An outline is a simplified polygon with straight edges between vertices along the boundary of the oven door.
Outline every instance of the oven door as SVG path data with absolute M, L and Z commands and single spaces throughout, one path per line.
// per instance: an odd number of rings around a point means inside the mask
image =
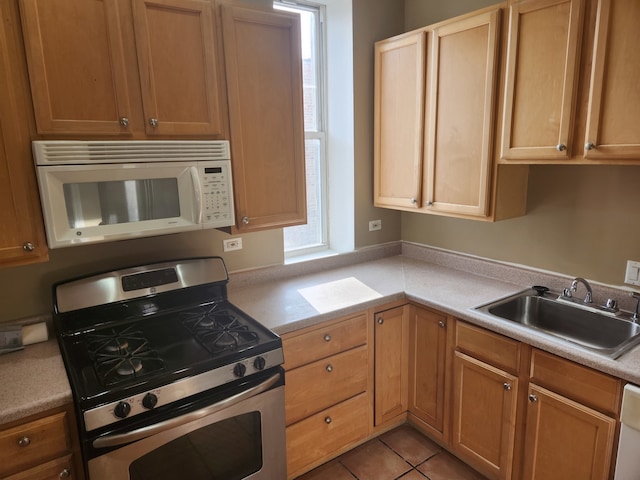
M 199 403 L 197 409 L 129 432 L 118 432 L 92 440 L 94 451 L 98 456 L 87 461 L 90 480 L 157 480 L 183 478 L 194 480 L 222 479 L 227 480 L 277 480 L 286 478 L 286 453 L 283 375 L 280 371 L 259 384 L 229 398 L 204 407 Z M 109 452 L 99 454 L 102 447 Z

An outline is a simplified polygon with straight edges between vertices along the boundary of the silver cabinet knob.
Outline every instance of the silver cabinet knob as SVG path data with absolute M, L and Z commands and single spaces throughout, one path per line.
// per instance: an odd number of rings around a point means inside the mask
M 158 123 L 159 123 L 157 118 L 152 118 L 149 120 L 149 124 L 153 127 L 157 127 Z
M 425 205 L 429 207 L 432 206 L 433 206 L 433 201 L 429 200 L 425 202 Z
M 331 373 L 333 370 L 333 366 L 330 364 L 328 364 L 325 369 L 326 369 L 327 372 Z
M 62 470 L 59 475 L 59 478 L 69 478 L 71 474 L 70 470 L 66 468 Z
M 381 325 L 384 323 L 384 319 L 381 317 L 380 317 L 377 319 L 377 323 Z
M 591 150 L 595 149 L 596 145 L 594 143 L 588 142 L 584 145 L 585 150 Z
M 504 390 L 508 391 L 511 390 L 511 384 L 507 382 L 503 383 L 503 386 Z
M 561 143 L 556 146 L 556 150 L 559 152 L 562 152 L 566 150 L 566 145 Z
M 439 321 L 438 324 L 441 328 L 445 328 L 446 327 L 446 323 L 443 321 Z
M 533 394 L 529 394 L 528 398 L 530 402 L 534 402 L 533 403 L 537 402 L 537 396 Z
M 331 341 L 331 337 L 332 338 L 330 334 L 325 334 L 324 336 L 324 340 L 327 342 Z
M 18 445 L 21 447 L 26 447 L 30 445 L 31 441 L 29 437 L 23 436 L 18 441 Z
M 31 242 L 25 242 L 23 245 L 23 250 L 29 252 L 31 252 L 35 250 L 35 247 L 33 243 Z
M 326 424 L 329 424 L 333 421 L 332 420 L 330 416 L 326 416 L 324 420 Z
M 410 200 L 412 204 L 415 204 L 413 205 L 417 204 L 417 199 L 415 198 L 411 198 L 411 200 Z
M 129 124 L 129 119 L 125 117 L 121 117 L 119 121 L 120 125 L 124 127 L 127 127 Z
M 250 222 L 249 217 L 245 216 L 244 215 L 241 219 L 242 224 L 244 225 L 248 225 Z

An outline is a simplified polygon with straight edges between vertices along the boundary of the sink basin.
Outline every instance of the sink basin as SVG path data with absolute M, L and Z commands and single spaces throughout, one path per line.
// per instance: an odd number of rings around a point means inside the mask
M 607 312 L 598 312 L 595 308 L 585 307 L 562 301 L 553 295 L 540 296 L 532 289 L 476 308 L 476 310 L 494 317 L 505 319 L 553 336 L 594 352 L 613 358 L 617 358 L 640 342 L 640 325 L 624 318 L 624 313 L 618 315 Z

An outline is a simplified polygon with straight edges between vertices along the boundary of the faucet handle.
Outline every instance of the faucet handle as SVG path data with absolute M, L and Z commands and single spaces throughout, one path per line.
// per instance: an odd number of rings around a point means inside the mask
M 607 298 L 605 305 L 604 305 L 606 309 L 610 310 L 615 312 L 619 310 L 618 308 L 618 304 L 617 300 L 609 298 L 608 300 Z

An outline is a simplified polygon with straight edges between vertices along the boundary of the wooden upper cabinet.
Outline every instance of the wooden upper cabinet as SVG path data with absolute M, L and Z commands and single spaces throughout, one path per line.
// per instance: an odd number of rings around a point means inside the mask
M 425 108 L 428 118 L 425 132 L 426 170 L 424 177 L 425 206 L 434 211 L 453 213 L 483 217 L 489 215 L 493 143 L 493 127 L 498 60 L 497 59 L 500 24 L 500 10 L 494 10 L 435 28 L 432 35 L 431 76 L 428 99 Z
M 119 10 L 115 0 L 20 0 L 23 30 L 37 129 L 39 134 L 131 134 L 129 119 L 132 114 L 127 80 Z
M 422 205 L 421 194 L 425 92 L 426 47 L 427 35 L 423 30 L 375 43 L 375 68 L 374 163 L 374 202 L 376 206 L 418 208 Z
M 17 17 L 17 8 L 9 2 L 0 4 L 0 43 L 3 47 L 0 51 L 0 222 L 2 226 L 0 233 L 0 265 L 15 265 L 43 261 L 48 258 L 34 168 L 30 148 L 27 111 L 28 107 L 28 94 L 23 60 L 18 59 L 20 49 L 16 32 L 11 27 L 12 23 L 6 20 Z
M 501 156 L 505 159 L 533 159 L 562 160 L 570 158 L 579 64 L 583 16 L 583 0 L 524 0 L 509 6 L 509 26 L 502 133 L 502 145 Z
M 220 136 L 225 132 L 219 96 L 219 67 L 217 63 L 214 14 L 210 1 L 188 0 L 135 0 L 133 4 L 133 16 L 146 131 L 148 135 L 207 135 Z
M 222 4 L 222 26 L 231 136 L 237 229 L 241 232 L 296 225 L 306 223 L 306 190 L 302 85 L 302 70 L 299 15 L 249 8 L 234 4 Z
M 20 0 L 24 39 L 38 134 L 45 135 L 125 135 L 136 137 L 156 135 L 200 135 L 223 139 L 226 125 L 221 107 L 223 98 L 218 63 L 216 25 L 212 3 L 207 0 L 134 0 L 130 3 L 119 0 Z
M 592 160 L 609 159 L 640 159 L 640 90 L 639 86 L 640 70 L 640 3 L 636 0 L 600 0 L 597 4 L 596 22 L 589 102 L 584 151 L 584 157 Z
M 374 140 L 374 205 L 381 207 L 491 221 L 522 215 L 524 211 L 527 170 L 499 170 L 494 160 L 495 126 L 499 76 L 502 9 L 494 7 L 488 8 L 378 42 L 375 47 Z

